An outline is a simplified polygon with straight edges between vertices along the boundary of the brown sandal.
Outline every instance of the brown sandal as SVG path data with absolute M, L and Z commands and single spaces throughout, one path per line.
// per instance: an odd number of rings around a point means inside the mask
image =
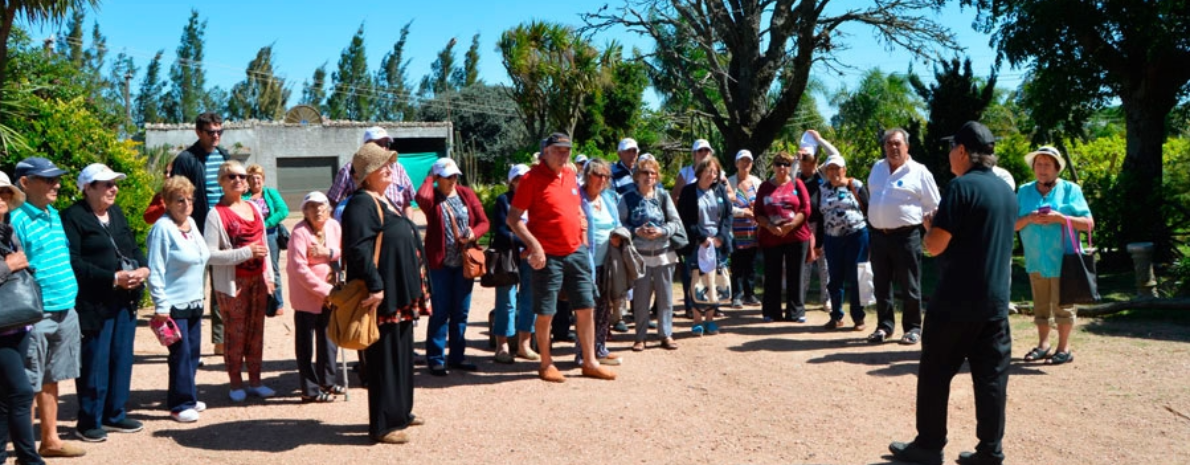
M 637 341 L 633 345 L 631 350 L 635 352 L 641 352 L 645 349 L 645 345 L 644 341 Z
M 666 338 L 661 342 L 661 347 L 667 350 L 677 350 L 679 347 L 677 343 L 671 338 Z

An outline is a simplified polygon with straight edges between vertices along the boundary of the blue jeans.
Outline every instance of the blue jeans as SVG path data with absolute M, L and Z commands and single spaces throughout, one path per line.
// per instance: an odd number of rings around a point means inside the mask
M 193 408 L 197 405 L 196 372 L 200 358 L 202 316 L 197 316 L 192 318 L 174 319 L 180 331 L 181 339 L 168 347 L 169 353 L 168 357 L 169 377 L 167 396 L 167 406 L 171 412 L 176 413 Z
M 466 345 L 465 334 L 474 280 L 464 279 L 462 268 L 445 266 L 443 268 L 429 271 L 433 292 L 431 297 L 433 308 L 427 328 L 426 346 L 427 362 L 429 366 L 444 365 L 444 349 L 449 344 L 449 363 L 463 363 Z
M 527 260 L 522 259 L 519 264 L 520 282 L 517 294 L 515 321 L 515 328 L 517 332 L 529 333 L 531 334 L 535 332 L 535 325 L 536 315 L 533 309 L 532 296 L 532 269 Z
M 115 316 L 103 321 L 99 331 L 85 331 L 82 336 L 80 376 L 76 381 L 79 403 L 77 428 L 81 431 L 99 428 L 103 425 L 115 424 L 125 419 L 127 403 L 129 399 L 133 360 L 133 349 L 136 326 L 135 314 L 125 305 L 117 309 Z
M 495 289 L 496 299 L 492 327 L 492 333 L 498 337 L 511 337 L 515 336 L 514 320 L 518 305 L 516 284 L 508 286 L 500 286 Z
M 864 310 L 860 300 L 858 281 L 857 264 L 868 260 L 868 250 L 867 252 L 869 238 L 868 229 L 866 228 L 846 236 L 838 237 L 825 234 L 824 249 L 830 275 L 828 287 L 830 296 L 831 308 L 830 318 L 834 321 L 839 321 L 843 319 L 842 301 L 846 290 L 850 308 L 850 315 L 855 324 L 862 324 L 865 318 Z

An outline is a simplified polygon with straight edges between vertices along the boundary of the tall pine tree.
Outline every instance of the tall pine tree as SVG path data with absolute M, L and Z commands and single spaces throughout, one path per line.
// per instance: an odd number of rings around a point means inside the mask
M 168 120 L 163 108 L 163 103 L 166 98 L 165 83 L 162 79 L 162 58 L 164 51 L 160 49 L 149 63 L 135 98 L 133 115 L 134 123 L 139 126 L 152 123 L 162 123 Z
M 302 97 L 299 103 L 303 105 L 309 105 L 318 108 L 321 114 L 326 112 L 325 104 L 326 94 L 327 65 L 325 62 L 315 70 L 311 81 L 304 81 L 303 86 Z
M 371 76 L 368 71 L 364 37 L 364 28 L 362 23 L 349 45 L 342 53 L 338 65 L 338 70 L 332 74 L 332 91 L 327 105 L 330 118 L 363 121 L 371 120 L 374 113 L 374 91 Z
M 452 74 L 451 79 L 455 89 L 461 89 L 475 84 L 479 82 L 478 64 L 480 56 L 479 53 L 479 40 L 480 36 L 478 33 L 473 36 L 472 42 L 470 47 L 464 56 L 464 64 L 462 68 L 456 68 Z
M 275 76 L 272 55 L 273 45 L 261 48 L 246 69 L 246 79 L 232 88 L 227 105 L 227 118 L 234 120 L 256 119 L 263 120 L 278 120 L 284 117 L 286 103 L 290 97 L 291 91 L 285 84 L 284 80 Z
M 407 73 L 410 60 L 405 58 L 404 51 L 412 21 L 403 26 L 398 40 L 394 45 L 393 50 L 383 58 L 376 80 L 377 85 L 381 98 L 376 103 L 377 110 L 376 119 L 383 121 L 409 121 L 415 118 L 416 110 L 409 100 L 412 98 Z
M 458 90 L 453 84 L 451 78 L 456 71 L 454 47 L 457 43 L 457 38 L 452 38 L 444 48 L 438 54 L 436 59 L 431 65 L 431 71 L 429 75 L 424 76 L 419 87 L 419 94 L 437 96 L 449 91 Z
M 205 87 L 205 72 L 203 68 L 204 52 L 204 36 L 207 23 L 205 19 L 200 22 L 198 10 L 192 10 L 191 15 L 185 27 L 176 51 L 176 60 L 170 69 L 169 76 L 172 87 L 165 106 L 165 112 L 170 122 L 180 123 L 193 122 L 198 115 L 206 110 L 205 106 L 208 102 Z

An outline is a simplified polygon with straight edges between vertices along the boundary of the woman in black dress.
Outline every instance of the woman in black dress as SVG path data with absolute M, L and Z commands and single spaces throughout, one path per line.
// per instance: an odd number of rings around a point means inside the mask
M 352 162 L 358 191 L 347 204 L 342 215 L 343 251 L 346 280 L 363 279 L 370 293 L 361 305 L 376 306 L 380 339 L 366 349 L 369 408 L 369 434 L 373 440 L 381 443 L 400 444 L 408 442 L 407 427 L 424 424 L 424 420 L 413 415 L 413 326 L 420 313 L 427 310 L 429 294 L 426 283 L 421 239 L 413 222 L 402 216 L 383 194 L 392 181 L 392 166 L 398 153 L 368 143 L 355 154 Z M 373 261 L 373 251 L 379 239 L 381 248 L 377 266 Z

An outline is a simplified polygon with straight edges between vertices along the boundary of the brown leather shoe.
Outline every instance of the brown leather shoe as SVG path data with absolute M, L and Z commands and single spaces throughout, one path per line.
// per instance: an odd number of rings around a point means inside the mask
M 409 426 L 421 426 L 426 424 L 425 419 L 419 416 L 414 416 L 412 420 L 409 422 Z
M 566 379 L 554 365 L 551 365 L 544 369 L 539 369 L 539 378 L 544 381 L 556 383 L 563 383 Z
M 43 458 L 66 458 L 81 457 L 87 454 L 85 450 L 68 442 L 63 442 L 62 446 L 58 448 L 46 448 L 43 443 L 38 452 Z
M 225 351 L 225 348 L 223 343 L 218 343 L 214 344 L 213 354 L 219 356 L 224 355 Z
M 607 380 L 615 380 L 616 376 L 616 373 L 607 368 L 600 366 L 601 367 L 594 368 L 582 367 L 582 376 L 598 379 Z
M 404 444 L 409 442 L 409 436 L 405 431 L 401 430 L 393 431 L 386 434 L 377 440 L 377 442 L 387 444 Z

